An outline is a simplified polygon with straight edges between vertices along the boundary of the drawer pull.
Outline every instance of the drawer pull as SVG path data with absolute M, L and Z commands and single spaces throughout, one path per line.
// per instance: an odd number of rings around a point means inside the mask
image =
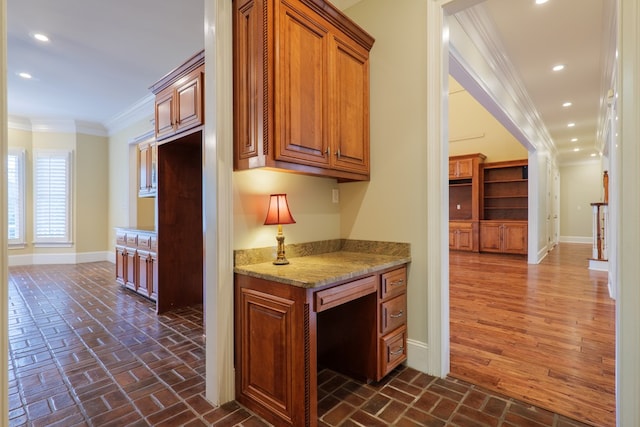
M 389 286 L 396 286 L 403 285 L 404 283 L 404 279 L 401 279 L 390 283 Z
M 399 355 L 403 353 L 404 351 L 404 346 L 400 346 L 398 350 L 394 351 L 390 351 L 389 354 L 393 356 Z
M 403 314 L 403 310 L 400 310 L 398 313 L 392 314 L 389 315 L 390 318 L 398 318 L 402 317 L 404 313 Z

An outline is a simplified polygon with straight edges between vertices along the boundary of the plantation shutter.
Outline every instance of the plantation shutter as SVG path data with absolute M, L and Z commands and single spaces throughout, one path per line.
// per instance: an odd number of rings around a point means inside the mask
M 35 243 L 70 243 L 70 169 L 71 151 L 40 151 L 35 153 L 35 177 L 34 181 L 35 191 L 34 223 L 35 227 Z

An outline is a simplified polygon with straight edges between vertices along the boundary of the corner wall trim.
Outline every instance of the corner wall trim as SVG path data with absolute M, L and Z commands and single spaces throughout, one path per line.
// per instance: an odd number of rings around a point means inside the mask
M 407 366 L 408 366 L 421 372 L 429 372 L 429 349 L 427 344 L 416 340 L 407 339 Z

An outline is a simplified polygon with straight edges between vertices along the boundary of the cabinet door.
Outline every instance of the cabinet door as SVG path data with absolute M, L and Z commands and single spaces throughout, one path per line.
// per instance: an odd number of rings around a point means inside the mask
M 155 142 L 150 144 L 150 151 L 148 159 L 149 170 L 148 171 L 148 183 L 149 191 L 150 195 L 155 195 L 157 190 L 157 145 Z
M 138 251 L 137 261 L 138 269 L 138 278 L 137 282 L 136 291 L 146 297 L 150 297 L 150 289 L 149 264 L 149 252 L 145 251 Z
M 473 251 L 473 233 L 472 229 L 465 228 L 467 229 L 457 229 L 457 236 L 456 249 L 469 251 Z
M 473 159 L 462 159 L 457 161 L 457 178 L 471 178 L 473 175 Z
M 133 290 L 136 290 L 137 284 L 137 252 L 135 248 L 126 248 L 126 258 L 125 263 L 126 269 L 125 282 L 125 286 Z
M 501 252 L 502 249 L 501 244 L 502 236 L 502 223 L 494 223 L 482 222 L 480 225 L 480 250 L 486 252 Z
M 157 300 L 158 292 L 158 271 L 157 254 L 152 252 L 149 256 L 148 269 L 148 281 L 150 293 L 149 297 L 153 300 Z
M 449 179 L 453 179 L 457 178 L 457 166 L 458 162 L 454 160 L 450 160 L 452 161 L 449 161 L 449 171 L 448 176 L 449 174 Z
M 189 74 L 187 81 L 176 89 L 176 132 L 180 132 L 197 126 L 203 123 L 202 117 L 203 115 L 202 100 L 203 94 L 202 90 L 203 84 L 203 69 L 201 67 Z
M 330 127 L 327 118 L 328 99 L 327 76 L 328 69 L 327 60 L 327 30 L 312 20 L 309 14 L 302 15 L 288 7 L 283 1 L 280 6 L 280 30 L 276 36 L 278 40 L 276 51 L 280 53 L 276 61 L 280 63 L 276 68 L 276 81 L 280 88 L 276 91 L 275 120 L 275 159 L 314 166 L 329 167 L 328 137 L 327 132 Z
M 149 190 L 149 174 L 151 165 L 150 164 L 150 143 L 140 143 L 138 146 L 138 158 L 139 192 L 139 197 L 147 197 Z
M 333 127 L 332 140 L 330 144 L 332 157 L 332 167 L 336 169 L 368 174 L 369 170 L 369 71 L 368 52 L 353 42 L 343 39 L 334 36 L 330 48 L 330 69 L 334 71 L 328 75 L 331 91 L 330 123 Z
M 453 250 L 457 249 L 457 231 L 459 231 L 451 226 L 449 228 L 449 249 Z
M 122 246 L 116 246 L 115 249 L 116 278 L 117 282 L 123 285 L 125 284 L 126 264 L 126 249 Z
M 527 245 L 528 239 L 527 225 L 518 223 L 505 223 L 503 227 L 502 237 L 503 245 L 503 251 L 507 253 L 522 254 L 526 254 L 528 249 Z
M 155 132 L 157 140 L 170 136 L 175 132 L 174 125 L 174 92 L 172 86 L 160 92 L 156 97 L 155 106 Z

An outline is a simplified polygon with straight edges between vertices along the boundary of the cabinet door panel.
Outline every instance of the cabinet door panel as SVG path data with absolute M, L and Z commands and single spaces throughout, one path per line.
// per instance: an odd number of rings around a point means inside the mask
M 158 139 L 169 136 L 174 133 L 174 122 L 173 124 L 174 111 L 173 88 L 169 88 L 157 95 L 155 105 L 155 118 L 156 136 Z
M 241 329 L 242 351 L 240 357 L 241 368 L 243 373 L 240 392 L 258 401 L 263 402 L 270 408 L 278 412 L 281 417 L 288 420 L 293 420 L 293 397 L 291 393 L 291 384 L 294 374 L 295 350 L 292 345 L 295 316 L 295 301 L 252 290 L 240 289 L 240 314 Z
M 202 73 L 199 68 L 189 75 L 189 80 L 176 90 L 177 96 L 177 110 L 176 131 L 182 131 L 198 125 L 202 123 L 202 106 L 201 102 L 202 98 Z
M 473 250 L 473 233 L 471 229 L 458 229 L 458 234 L 457 249 L 471 251 Z
M 333 113 L 330 122 L 334 127 L 332 156 L 333 168 L 350 171 L 369 173 L 369 100 L 368 53 L 363 49 L 359 48 L 352 43 L 347 43 L 335 37 L 332 46 L 332 68 L 336 71 L 329 77 L 332 85 L 333 107 Z
M 473 159 L 462 159 L 457 161 L 457 178 L 471 178 L 473 175 Z
M 501 223 L 481 223 L 480 228 L 480 250 L 487 252 L 501 252 Z
M 281 31 L 279 35 L 279 58 L 280 66 L 276 67 L 277 73 L 276 80 L 281 85 L 276 94 L 277 99 L 275 119 L 280 122 L 276 124 L 276 159 L 296 162 L 324 167 L 328 166 L 327 146 L 328 142 L 326 132 L 328 128 L 327 121 L 327 63 L 326 59 L 327 43 L 327 30 L 309 19 L 298 14 L 283 4 L 281 8 Z
M 504 225 L 503 232 L 503 248 L 504 252 L 520 254 L 527 253 L 527 225 L 521 224 L 514 224 L 510 223 Z

